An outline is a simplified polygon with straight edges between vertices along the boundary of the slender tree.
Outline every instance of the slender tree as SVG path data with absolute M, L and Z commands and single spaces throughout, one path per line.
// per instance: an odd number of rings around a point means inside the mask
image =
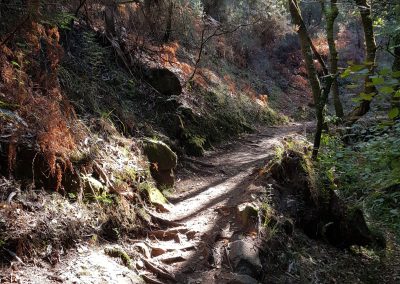
M 377 48 L 375 38 L 371 6 L 369 5 L 367 0 L 355 0 L 357 6 L 360 13 L 363 27 L 365 40 L 366 50 L 366 61 L 368 64 L 369 72 L 365 77 L 364 88 L 364 92 L 367 94 L 377 93 L 376 87 L 372 84 L 372 80 L 371 78 L 374 73 L 375 68 L 376 64 L 376 52 Z M 348 116 L 347 120 L 349 124 L 356 122 L 359 118 L 366 114 L 370 109 L 371 100 L 363 100 Z
M 166 29 L 165 31 L 163 40 L 165 44 L 166 43 L 169 42 L 171 36 L 172 30 L 173 11 L 174 6 L 174 2 L 171 0 L 168 7 L 168 16 L 167 20 Z
M 337 18 L 339 14 L 339 10 L 337 6 L 337 0 L 331 0 L 329 6 L 326 5 L 325 0 L 321 1 L 323 11 L 326 18 L 326 30 L 330 56 L 330 74 L 338 74 L 338 52 L 336 48 L 335 38 L 334 31 L 334 25 Z M 342 118 L 344 115 L 343 107 L 340 98 L 339 86 L 336 75 L 333 81 L 331 89 L 332 93 L 335 110 L 337 117 Z
M 309 81 L 310 83 L 316 110 L 317 127 L 314 139 L 314 146 L 312 155 L 313 159 L 316 159 L 318 154 L 324 122 L 324 110 L 330 89 L 333 82 L 334 76 L 329 74 L 321 57 L 316 50 L 311 41 L 305 24 L 301 15 L 301 12 L 297 0 L 288 0 L 290 13 L 294 24 L 297 28 L 297 32 L 299 37 L 302 53 L 304 58 Z M 314 64 L 313 53 L 322 66 L 324 71 L 322 85 Z

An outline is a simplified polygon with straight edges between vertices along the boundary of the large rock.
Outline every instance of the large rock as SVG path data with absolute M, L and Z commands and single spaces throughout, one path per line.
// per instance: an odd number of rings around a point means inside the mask
M 172 151 L 168 145 L 161 141 L 151 140 L 153 139 L 148 139 L 144 141 L 144 152 L 148 158 L 149 162 L 156 165 L 157 170 L 167 170 L 174 169 L 177 164 L 177 155 Z
M 147 71 L 146 78 L 150 85 L 160 93 L 166 96 L 179 96 L 182 92 L 182 87 L 178 78 L 174 73 L 167 69 L 163 68 L 154 68 Z
M 149 139 L 144 141 L 144 152 L 147 156 L 150 163 L 150 171 L 152 176 L 159 186 L 173 187 L 175 180 L 174 171 L 173 171 L 177 164 L 177 155 L 172 151 L 168 145 L 161 141 L 151 140 Z
M 259 250 L 253 242 L 249 240 L 239 240 L 233 242 L 229 244 L 228 248 L 229 254 L 229 259 L 232 266 L 234 272 L 240 274 L 248 275 L 252 277 L 257 279 L 260 275 L 262 271 L 262 265 L 259 256 Z
M 175 182 L 175 177 L 173 169 L 169 169 L 165 170 L 158 169 L 153 165 L 150 166 L 150 171 L 152 176 L 157 183 L 157 185 L 162 187 L 162 186 L 166 187 L 171 188 L 174 186 Z

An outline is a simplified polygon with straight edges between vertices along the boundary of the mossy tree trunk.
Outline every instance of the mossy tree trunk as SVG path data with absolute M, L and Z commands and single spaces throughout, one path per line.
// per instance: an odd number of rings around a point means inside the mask
M 393 37 L 394 51 L 393 53 L 395 58 L 392 66 L 392 70 L 395 71 L 400 71 L 400 31 L 398 31 L 396 35 Z
M 289 4 L 290 12 L 293 22 L 293 24 L 297 27 L 297 31 L 300 41 L 303 58 L 304 58 L 309 81 L 311 86 L 314 103 L 317 104 L 320 96 L 321 88 L 320 82 L 318 76 L 314 63 L 312 49 L 309 40 L 308 32 L 305 24 L 302 18 L 300 10 L 298 4 L 297 0 L 288 0 Z
M 330 74 L 338 74 L 338 52 L 336 48 L 335 38 L 334 33 L 334 25 L 337 18 L 339 14 L 339 10 L 337 6 L 337 0 L 330 0 L 330 5 L 328 8 L 325 4 L 324 0 L 322 2 L 322 6 L 326 19 L 326 25 L 327 39 L 329 48 L 330 56 Z M 338 81 L 336 75 L 333 81 L 331 89 L 334 103 L 335 111 L 337 117 L 342 118 L 344 114 L 342 103 L 340 99 L 340 95 Z
M 333 77 L 329 74 L 325 74 L 322 88 L 314 63 L 313 52 L 316 53 L 317 58 L 319 55 L 313 47 L 305 24 L 302 18 L 300 9 L 297 0 L 288 0 L 290 12 L 293 22 L 296 25 L 302 52 L 305 62 L 308 75 L 308 79 L 310 83 L 313 97 L 316 108 L 317 127 L 314 139 L 313 159 L 316 159 L 318 154 L 324 122 L 324 109 L 332 82 Z
M 393 49 L 394 61 L 392 66 L 392 70 L 393 72 L 400 71 L 400 31 L 397 31 L 396 35 L 393 37 L 394 51 Z M 395 107 L 400 107 L 400 98 L 393 98 L 392 101 L 392 106 Z
M 370 78 L 374 73 L 376 62 L 376 52 L 377 48 L 376 44 L 374 31 L 373 26 L 373 22 L 371 6 L 368 4 L 368 0 L 355 0 L 357 6 L 359 10 L 361 17 L 364 33 L 366 49 L 366 61 L 368 64 L 369 71 L 365 78 L 364 87 L 364 91 L 366 94 L 377 93 L 375 86 L 371 84 L 373 80 Z M 349 124 L 353 124 L 355 122 L 369 111 L 371 102 L 370 100 L 363 100 L 348 116 L 347 120 Z

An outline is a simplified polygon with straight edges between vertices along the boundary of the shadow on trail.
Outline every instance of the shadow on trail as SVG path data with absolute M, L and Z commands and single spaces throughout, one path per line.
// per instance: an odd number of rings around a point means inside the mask
M 225 172 L 225 176 L 203 186 L 197 189 L 191 191 L 189 190 L 187 194 L 183 193 L 183 196 L 177 197 L 170 197 L 169 200 L 171 203 L 176 204 L 191 198 L 193 198 L 212 188 L 216 187 L 223 184 L 240 172 L 243 172 L 256 167 L 257 165 L 261 166 L 263 162 L 269 159 L 273 155 L 266 155 L 256 160 L 252 160 L 248 162 L 242 163 L 235 161 L 222 165 L 221 164 L 221 169 Z
M 226 216 L 216 212 L 217 218 L 213 220 L 212 226 L 206 231 L 202 232 L 201 240 L 198 248 L 185 262 L 176 273 L 176 276 L 180 283 L 185 283 L 186 278 L 190 275 L 200 279 L 202 275 L 192 275 L 193 272 L 200 273 L 209 270 L 213 268 L 213 256 L 211 255 L 216 246 L 220 233 L 224 227 L 234 219 L 234 216 Z M 231 189 L 227 190 L 223 195 L 211 200 L 206 204 L 199 208 L 194 212 L 177 221 L 187 221 L 198 214 L 206 208 L 211 207 L 222 202 L 221 206 L 235 206 L 248 201 L 242 196 L 246 195 L 247 190 L 252 182 L 251 176 L 247 175 L 243 176 L 243 180 Z M 210 280 L 201 279 L 203 284 Z M 214 283 L 218 283 L 218 279 L 215 279 Z M 248 199 L 250 199 L 250 194 L 248 194 Z

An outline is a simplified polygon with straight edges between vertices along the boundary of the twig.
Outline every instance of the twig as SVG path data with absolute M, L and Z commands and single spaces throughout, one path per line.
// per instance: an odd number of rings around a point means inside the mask
M 8 249 L 7 248 L 3 248 L 3 250 L 5 250 L 7 252 L 13 257 L 20 263 L 24 265 L 26 264 L 21 260 L 22 259 L 18 257 L 15 253 Z
M 255 21 L 254 22 L 245 24 L 241 24 L 229 30 L 224 30 L 219 27 L 215 28 L 215 29 L 211 34 L 206 37 L 206 31 L 207 29 L 205 25 L 203 29 L 202 28 L 199 50 L 197 58 L 195 62 L 194 68 L 192 73 L 187 80 L 184 85 L 185 85 L 193 79 L 197 71 L 201 58 L 205 45 L 214 37 L 216 37 L 231 33 L 232 33 L 243 27 L 254 25 L 261 20 L 259 20 L 259 19 Z M 206 25 L 204 19 L 203 20 L 203 24 Z
M 230 260 L 226 247 L 227 246 L 224 246 L 224 250 L 227 261 L 229 266 L 231 270 L 232 272 L 233 270 L 233 268 L 231 263 Z
M 16 196 L 18 192 L 16 191 L 14 191 L 10 193 L 7 199 L 7 203 L 11 204 L 11 202 L 14 196 Z

